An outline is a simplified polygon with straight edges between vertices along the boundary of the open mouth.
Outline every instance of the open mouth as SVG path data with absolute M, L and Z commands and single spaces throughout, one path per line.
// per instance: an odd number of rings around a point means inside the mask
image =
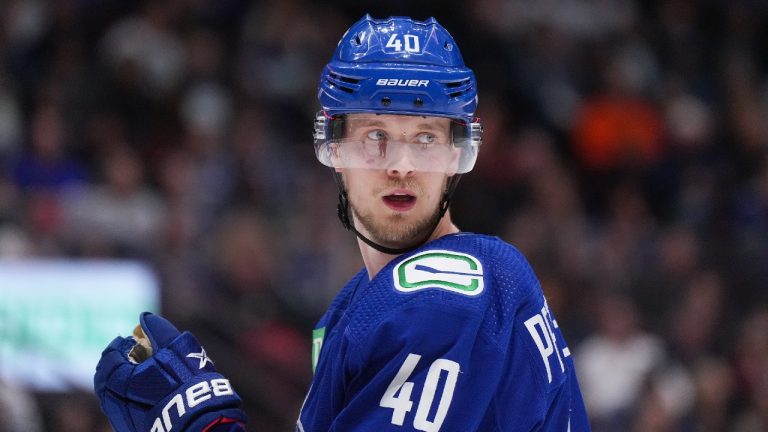
M 382 199 L 385 204 L 390 208 L 397 211 L 406 211 L 410 209 L 415 205 L 416 201 L 416 196 L 406 193 L 400 193 L 396 192 L 389 195 L 385 195 Z

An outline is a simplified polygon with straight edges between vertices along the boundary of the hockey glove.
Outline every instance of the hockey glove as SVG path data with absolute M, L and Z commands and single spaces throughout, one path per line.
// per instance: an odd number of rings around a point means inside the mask
M 145 312 L 141 316 L 133 337 L 116 337 L 103 352 L 95 373 L 94 386 L 101 403 L 101 407 L 116 432 L 221 431 L 243 431 L 247 416 L 238 407 L 241 401 L 226 378 L 216 372 L 213 363 L 195 337 L 189 332 L 180 333 L 170 322 L 160 316 Z

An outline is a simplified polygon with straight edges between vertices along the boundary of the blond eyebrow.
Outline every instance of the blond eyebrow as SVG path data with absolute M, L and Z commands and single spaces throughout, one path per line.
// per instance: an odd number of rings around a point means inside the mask
M 430 123 L 421 123 L 417 125 L 417 129 L 423 129 L 435 131 L 441 129 Z
M 387 127 L 386 123 L 382 121 L 373 119 L 366 119 L 362 120 L 357 120 L 350 122 L 350 125 L 353 124 L 358 127 L 378 126 L 379 127 Z M 435 130 L 439 128 L 434 125 L 430 123 L 421 123 L 416 125 L 416 129 L 424 129 Z
M 353 122 L 358 126 L 368 127 L 373 126 L 382 127 L 386 127 L 386 123 L 380 120 L 370 119 L 364 119 L 362 120 L 358 120 Z
M 367 118 L 362 119 L 357 119 L 346 122 L 345 128 L 345 133 L 352 131 L 358 128 L 369 127 L 373 126 L 382 128 L 386 126 L 383 121 Z

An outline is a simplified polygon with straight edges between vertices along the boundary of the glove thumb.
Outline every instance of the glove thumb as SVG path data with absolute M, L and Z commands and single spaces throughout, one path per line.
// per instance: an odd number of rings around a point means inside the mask
M 155 351 L 165 347 L 177 337 L 180 335 L 179 330 L 168 320 L 158 315 L 153 314 L 149 312 L 145 312 L 140 315 L 139 321 L 141 327 Z

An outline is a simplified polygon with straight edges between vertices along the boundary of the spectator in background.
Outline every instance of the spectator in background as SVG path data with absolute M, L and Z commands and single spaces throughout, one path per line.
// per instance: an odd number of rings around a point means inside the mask
M 540 271 L 542 285 L 547 295 L 550 306 L 564 324 L 568 322 L 577 333 L 585 327 L 569 320 L 585 312 L 591 296 L 591 281 L 594 277 L 597 239 L 598 234 L 591 229 L 579 188 L 579 181 L 568 168 L 567 164 L 557 155 L 552 136 L 541 130 L 523 130 L 514 141 L 508 144 L 513 155 L 511 171 L 520 178 L 515 184 L 525 198 L 514 203 L 520 208 L 508 213 L 501 235 L 521 250 Z
M 137 154 L 127 146 L 112 148 L 103 155 L 101 160 L 104 179 L 103 183 L 91 185 L 67 199 L 65 211 L 65 236 L 74 251 L 85 256 L 99 256 L 151 258 L 159 240 L 159 235 L 165 216 L 165 205 L 154 191 L 148 188 L 145 182 L 144 168 Z
M 643 180 L 643 175 L 662 159 L 666 150 L 664 140 L 664 122 L 661 112 L 643 93 L 642 88 L 633 75 L 634 62 L 639 61 L 630 53 L 623 56 L 616 55 L 601 72 L 603 75 L 599 91 L 586 99 L 575 117 L 571 137 L 572 152 L 579 163 L 586 181 L 585 187 L 593 195 L 586 197 L 593 208 L 608 199 L 613 183 L 628 178 L 635 180 Z
M 118 74 L 136 74 L 139 83 L 138 90 L 147 95 L 160 99 L 174 91 L 181 82 L 186 66 L 186 60 L 183 43 L 180 39 L 176 27 L 181 10 L 176 2 L 169 0 L 144 1 L 138 13 L 125 16 L 111 26 L 101 42 L 101 55 L 105 64 L 111 67 Z
M 65 400 L 55 402 L 53 407 L 47 430 L 59 432 L 108 432 L 112 430 L 107 423 L 94 408 L 94 402 L 91 394 L 79 393 L 70 394 Z
M 68 133 L 61 106 L 51 100 L 41 100 L 34 110 L 29 124 L 29 149 L 23 152 L 12 162 L 10 175 L 14 186 L 22 198 L 23 212 L 22 222 L 37 255 L 55 255 L 61 253 L 60 244 L 64 222 L 64 212 L 66 197 L 81 188 L 87 187 L 90 176 L 86 165 L 71 153 L 67 141 Z
M 295 423 L 295 415 L 299 409 L 310 378 L 310 370 L 306 367 L 306 348 L 310 343 L 308 335 L 300 331 L 290 298 L 284 298 L 280 262 L 284 254 L 269 227 L 259 214 L 250 209 L 237 209 L 224 215 L 211 234 L 207 261 L 211 271 L 204 285 L 203 304 L 198 304 L 198 310 L 188 311 L 190 330 L 201 338 L 216 341 L 205 345 L 206 349 L 216 353 L 217 368 L 229 370 L 230 379 L 237 382 L 238 393 L 243 399 L 251 421 L 260 431 L 278 432 L 290 429 Z M 226 321 L 206 311 L 227 311 Z
M 765 281 L 768 280 L 768 151 L 757 162 L 757 172 L 752 176 L 747 177 L 735 192 L 728 197 L 728 224 L 730 228 L 728 232 L 732 237 L 734 244 L 736 259 L 727 267 L 730 271 L 729 276 L 738 291 L 738 295 L 733 296 L 739 310 L 745 310 L 757 304 L 768 305 L 768 292 Z
M 199 252 L 203 243 L 202 215 L 199 208 L 199 197 L 196 193 L 195 183 L 197 178 L 197 171 L 192 155 L 183 148 L 160 150 L 156 155 L 152 165 L 159 194 L 166 207 L 166 215 L 161 227 L 161 234 L 158 239 L 157 268 L 162 281 L 164 310 L 170 315 L 178 317 L 180 321 L 201 309 L 201 303 L 205 302 L 204 287 L 207 281 L 204 277 L 208 264 Z
M 37 402 L 31 393 L 24 389 L 0 379 L 0 432 L 14 432 L 18 431 L 33 432 L 43 432 L 42 414 Z
M 22 130 L 23 126 L 21 113 L 18 98 L 14 91 L 10 88 L 11 80 L 0 69 L 0 166 L 5 165 L 10 157 L 18 152 L 18 150 L 22 143 Z
M 698 278 L 697 274 L 703 270 L 703 252 L 700 238 L 695 230 L 688 226 L 668 226 L 660 232 L 655 232 L 652 240 L 648 245 L 650 249 L 640 262 L 639 272 L 635 281 L 631 284 L 634 301 L 643 312 L 648 329 L 658 334 L 667 334 L 672 337 L 672 326 L 670 322 L 674 317 L 684 298 L 686 288 Z M 688 337 L 680 334 L 681 338 Z
M 266 99 L 274 102 L 274 109 L 286 108 L 286 103 L 297 105 L 303 109 L 311 109 L 303 102 L 306 95 L 314 93 L 316 76 L 314 71 L 320 70 L 325 60 L 323 56 L 324 48 L 336 42 L 332 34 L 337 30 L 342 33 L 344 25 L 335 14 L 324 13 L 329 8 L 301 0 L 271 0 L 253 3 L 243 18 L 240 45 L 242 49 L 237 59 L 237 76 L 238 84 L 247 94 L 255 99 Z
M 663 340 L 642 330 L 639 316 L 634 304 L 630 298 L 617 294 L 607 294 L 594 299 L 595 305 L 596 331 L 579 345 L 575 350 L 575 361 L 586 404 L 591 416 L 590 421 L 595 432 L 608 431 L 626 431 L 631 429 L 634 408 L 640 399 L 644 384 L 652 372 L 663 364 L 667 355 Z
M 87 183 L 90 177 L 84 164 L 68 152 L 66 140 L 67 136 L 66 125 L 59 106 L 54 101 L 41 101 L 35 110 L 30 122 L 30 129 L 29 133 L 30 141 L 29 150 L 23 153 L 12 165 L 13 179 L 18 188 L 23 192 L 33 194 L 45 194 L 56 195 L 68 187 L 81 186 Z
M 754 310 L 744 318 L 739 332 L 736 350 L 736 357 L 738 377 L 740 381 L 740 391 L 747 403 L 740 412 L 734 423 L 733 428 L 735 432 L 763 431 L 768 429 L 768 309 L 763 307 Z
M 729 305 L 729 298 L 726 294 L 727 290 L 720 275 L 712 271 L 700 270 L 695 275 L 683 289 L 680 300 L 676 301 L 671 295 L 668 301 L 674 305 L 669 312 L 671 316 L 664 320 L 667 331 L 667 337 L 675 349 L 677 357 L 694 367 L 697 360 L 724 353 L 724 333 L 728 328 L 728 323 L 723 320 Z
M 680 423 L 680 430 L 702 432 L 718 432 L 728 430 L 729 426 L 730 404 L 735 392 L 735 385 L 734 374 L 728 363 L 722 358 L 705 356 L 698 359 L 692 368 L 695 391 L 695 399 L 689 413 Z

